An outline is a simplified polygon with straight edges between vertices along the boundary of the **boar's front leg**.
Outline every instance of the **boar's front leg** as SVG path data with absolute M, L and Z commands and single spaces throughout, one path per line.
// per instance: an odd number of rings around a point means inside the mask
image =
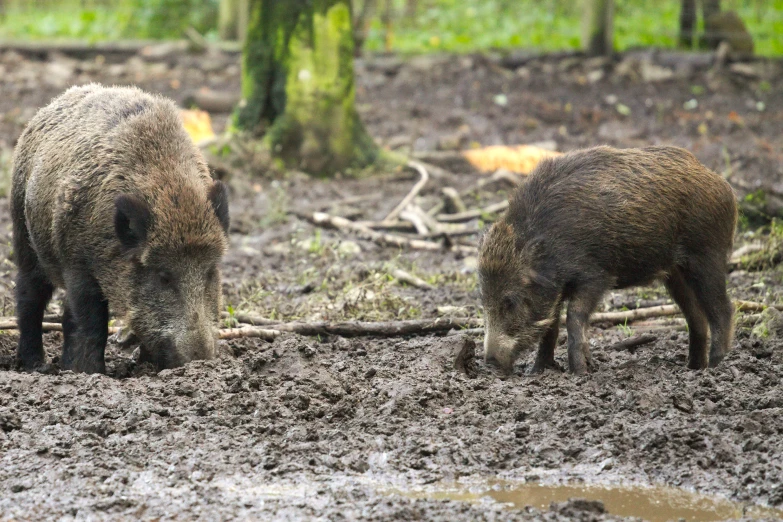
M 590 285 L 577 288 L 569 300 L 566 323 L 568 335 L 568 352 L 569 370 L 575 374 L 585 374 L 594 367 L 587 339 L 587 330 L 589 326 L 589 318 L 603 294 L 604 285 Z
M 86 272 L 74 272 L 66 276 L 66 302 L 63 321 L 64 345 L 61 367 L 77 372 L 92 373 L 105 373 L 104 353 L 108 335 L 108 323 L 109 317 L 108 304 L 96 280 Z
M 21 261 L 16 283 L 18 325 L 20 332 L 18 347 L 18 357 L 25 370 L 32 370 L 44 363 L 44 353 L 42 337 L 42 322 L 46 306 L 53 293 L 54 288 L 36 262 L 33 267 L 25 266 Z
M 559 301 L 555 307 L 552 322 L 541 341 L 538 350 L 534 364 L 529 373 L 532 374 L 540 374 L 546 369 L 561 369 L 556 363 L 554 359 L 554 354 L 559 334 L 560 320 L 560 316 L 562 308 L 562 301 Z

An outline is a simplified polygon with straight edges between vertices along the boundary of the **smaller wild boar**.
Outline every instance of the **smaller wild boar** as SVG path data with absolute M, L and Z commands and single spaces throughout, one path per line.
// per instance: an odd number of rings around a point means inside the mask
M 227 191 L 223 183 L 212 180 L 203 157 L 184 130 L 174 102 L 133 88 L 107 88 L 96 84 L 69 89 L 36 114 L 25 129 L 15 149 L 11 203 L 17 276 L 17 311 L 20 334 L 17 356 L 25 369 L 33 369 L 44 362 L 41 319 L 55 287 L 65 287 L 63 322 L 64 345 L 61 362 L 62 368 L 91 373 L 105 373 L 104 351 L 108 333 L 109 310 L 128 317 L 130 327 L 142 342 L 142 358 L 155 364 L 159 369 L 179 366 L 190 360 L 215 356 L 216 326 L 221 306 L 221 283 L 219 263 L 227 247 L 229 219 Z
M 699 163 L 692 154 L 681 148 L 666 146 L 620 150 L 604 146 L 578 151 L 543 161 L 511 197 L 508 211 L 482 238 L 479 249 L 479 280 L 485 316 L 485 360 L 507 375 L 518 356 L 538 342 L 537 356 L 531 372 L 536 373 L 553 366 L 563 301 L 568 301 L 567 318 L 569 370 L 582 374 L 593 366 L 586 336 L 590 316 L 607 290 L 647 284 L 659 278 L 684 313 L 689 327 L 689 368 L 695 369 L 718 365 L 729 349 L 733 333 L 733 308 L 726 291 L 727 258 L 732 246 L 737 218 L 736 195 L 725 180 Z

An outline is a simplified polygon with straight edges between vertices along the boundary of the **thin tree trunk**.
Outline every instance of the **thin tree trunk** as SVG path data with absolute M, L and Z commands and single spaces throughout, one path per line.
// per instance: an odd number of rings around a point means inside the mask
M 355 57 L 360 55 L 369 30 L 370 24 L 376 8 L 377 0 L 366 0 L 363 4 L 360 12 L 354 23 Z
M 583 15 L 583 37 L 582 42 L 584 50 L 589 54 L 596 55 L 605 55 L 613 53 L 613 26 L 614 4 L 614 0 L 585 0 L 585 9 Z
M 679 44 L 681 47 L 690 48 L 693 46 L 693 39 L 697 16 L 696 5 L 696 0 L 682 0 L 681 5 L 681 9 L 679 23 L 680 23 Z
M 238 15 L 238 8 L 239 0 L 221 0 L 219 7 L 218 28 L 218 32 L 220 39 L 225 41 L 236 40 L 238 35 L 237 29 Z
M 405 16 L 408 20 L 412 20 L 416 16 L 418 9 L 418 0 L 407 0 L 405 7 Z
M 381 21 L 385 31 L 385 51 L 390 52 L 393 44 L 393 0 L 384 0 L 385 2 L 384 9 L 381 15 Z
M 700 47 L 715 48 L 719 44 L 720 38 L 714 34 L 710 26 L 709 21 L 712 17 L 721 12 L 720 4 L 720 0 L 702 0 L 702 17 L 704 24 L 704 33 L 700 40 Z
M 246 34 L 249 14 L 249 0 L 221 0 L 219 9 L 218 32 L 221 39 L 226 41 L 233 40 L 243 41 Z
M 264 139 L 273 154 L 290 166 L 318 175 L 330 175 L 350 167 L 367 165 L 375 161 L 379 152 L 361 122 L 355 109 L 355 93 L 353 63 L 354 44 L 349 0 L 251 0 L 248 30 L 243 57 L 242 101 L 235 117 L 237 127 L 260 136 L 266 130 Z

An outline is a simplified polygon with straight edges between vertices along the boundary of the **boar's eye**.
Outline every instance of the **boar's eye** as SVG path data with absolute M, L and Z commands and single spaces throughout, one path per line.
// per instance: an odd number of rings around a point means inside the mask
M 211 282 L 215 280 L 217 276 L 217 269 L 216 267 L 212 267 L 207 271 L 206 275 L 207 281 Z
M 513 313 L 517 307 L 517 301 L 510 296 L 507 296 L 502 299 L 502 306 L 505 312 L 509 313 Z
M 174 278 L 170 272 L 166 271 L 161 271 L 157 273 L 158 283 L 163 287 L 169 287 L 173 284 Z

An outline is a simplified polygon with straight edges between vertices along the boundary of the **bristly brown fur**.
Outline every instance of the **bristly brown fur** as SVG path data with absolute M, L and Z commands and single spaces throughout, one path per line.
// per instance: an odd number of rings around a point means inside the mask
M 708 364 L 706 352 L 707 322 L 713 338 L 709 364 L 717 364 L 727 352 L 731 338 L 731 309 L 725 289 L 724 275 L 737 221 L 737 206 L 733 191 L 725 180 L 702 165 L 689 151 L 675 147 L 655 147 L 621 150 L 608 147 L 595 147 L 544 160 L 512 196 L 507 214 L 488 230 L 480 248 L 479 271 L 487 320 L 495 325 L 506 324 L 502 338 L 527 338 L 530 325 L 541 324 L 554 310 L 559 312 L 559 300 L 569 300 L 569 359 L 575 361 L 572 369 L 583 372 L 590 361 L 583 336 L 578 332 L 605 290 L 645 284 L 662 278 L 691 325 L 691 368 L 701 368 Z M 549 332 L 540 350 L 536 369 L 551 363 L 556 333 Z M 510 319 L 503 317 L 516 300 L 524 304 Z
M 44 274 L 50 285 L 67 287 L 71 272 L 88 272 L 115 313 L 135 312 L 133 300 L 137 294 L 137 270 L 151 263 L 177 262 L 195 251 L 205 258 L 219 259 L 228 247 L 222 219 L 227 223 L 227 215 L 219 217 L 210 199 L 215 193 L 215 186 L 203 156 L 182 127 L 177 106 L 170 100 L 132 88 L 109 88 L 92 84 L 69 89 L 36 114 L 20 138 L 15 153 L 11 204 L 16 255 L 21 272 Z M 145 207 L 149 210 L 148 224 L 141 250 L 129 253 L 115 232 L 116 198 L 121 195 L 136 203 L 127 208 Z

